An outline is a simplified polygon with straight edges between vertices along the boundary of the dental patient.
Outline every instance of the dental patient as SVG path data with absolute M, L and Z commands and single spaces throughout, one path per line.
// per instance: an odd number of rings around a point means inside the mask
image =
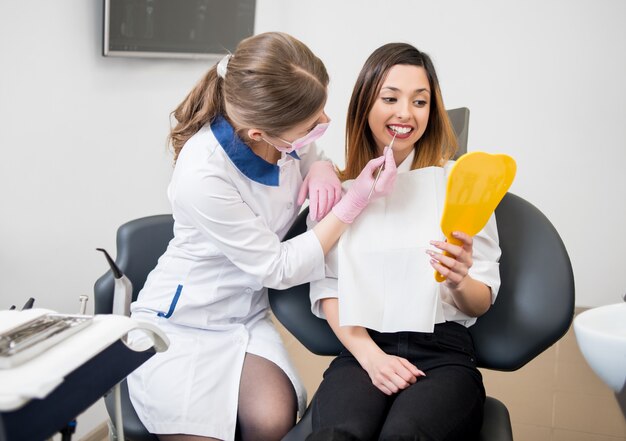
M 455 135 L 445 109 L 435 69 L 428 55 L 407 44 L 391 43 L 378 48 L 366 61 L 354 87 L 347 118 L 346 168 L 340 173 L 345 190 L 369 160 L 381 155 L 391 145 L 398 172 L 393 193 L 372 202 L 326 258 L 326 279 L 311 283 L 312 310 L 318 316 L 326 319 L 345 348 L 327 369 L 312 405 L 313 434 L 307 440 L 470 440 L 478 437 L 482 422 L 485 394 L 481 375 L 476 366 L 473 343 L 468 328 L 494 303 L 500 284 L 498 262 L 500 254 L 495 216 L 491 217 L 484 229 L 472 237 L 459 230 L 452 235 L 462 243 L 458 246 L 446 242 L 440 227 L 447 178 L 457 146 Z M 435 281 L 433 269 L 446 278 L 441 284 Z

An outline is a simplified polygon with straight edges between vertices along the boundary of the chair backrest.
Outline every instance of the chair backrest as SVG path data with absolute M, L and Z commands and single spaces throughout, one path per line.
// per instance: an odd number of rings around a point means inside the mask
M 337 355 L 343 347 L 326 321 L 319 318 L 312 314 L 309 296 L 309 282 L 283 290 L 269 289 L 268 292 L 270 305 L 273 312 L 276 317 L 290 333 L 294 335 L 308 350 L 318 355 Z M 283 240 L 287 240 L 307 231 L 306 217 L 309 211 L 307 206 L 299 215 Z
M 470 110 L 465 107 L 460 107 L 462 108 L 448 109 L 447 112 L 450 120 L 452 124 L 457 138 L 458 148 L 457 152 L 454 158 L 456 159 L 467 152 Z
M 554 343 L 566 333 L 573 319 L 574 311 L 575 292 L 573 271 L 567 251 L 557 231 L 547 218 L 533 205 L 516 195 L 507 193 L 495 211 L 502 254 L 500 261 L 501 286 L 495 303 L 470 329 L 475 345 L 479 362 L 482 367 L 508 371 L 518 369 Z
M 476 348 L 478 366 L 501 370 L 513 370 L 518 369 L 554 343 L 565 334 L 571 323 L 574 312 L 574 281 L 570 260 L 560 237 L 548 219 L 535 207 L 523 199 L 508 192 L 495 210 L 501 249 L 500 271 L 502 283 L 496 302 L 488 312 L 477 320 L 476 324 L 470 328 Z M 319 355 L 335 355 L 342 347 L 326 321 L 314 317 L 310 310 L 309 285 L 305 284 L 286 290 L 269 290 L 270 305 L 278 320 L 310 351 Z M 306 212 L 302 213 L 288 234 L 287 239 L 306 230 Z
M 159 257 L 164 253 L 170 240 L 173 236 L 173 216 L 169 215 L 155 215 L 137 219 L 126 223 L 119 227 L 117 233 L 117 248 L 116 263 L 133 284 L 133 290 L 132 301 L 136 300 L 138 294 L 143 286 L 150 271 L 155 267 Z M 96 314 L 108 314 L 112 313 L 114 283 L 113 274 L 109 270 L 95 282 L 94 289 L 94 309 Z

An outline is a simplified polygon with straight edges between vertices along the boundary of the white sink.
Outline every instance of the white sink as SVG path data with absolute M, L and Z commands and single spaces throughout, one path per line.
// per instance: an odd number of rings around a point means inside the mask
M 626 303 L 619 303 L 590 309 L 581 313 L 575 317 L 573 325 L 577 341 L 583 355 L 592 369 L 606 384 L 618 394 L 626 392 Z

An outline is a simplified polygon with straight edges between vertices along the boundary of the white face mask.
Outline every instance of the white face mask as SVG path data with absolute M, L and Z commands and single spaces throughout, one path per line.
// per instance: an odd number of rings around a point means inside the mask
M 278 151 L 288 153 L 299 150 L 305 146 L 310 144 L 317 140 L 324 134 L 328 127 L 330 123 L 322 123 L 317 125 L 308 133 L 304 136 L 295 140 L 292 142 L 286 141 L 280 138 L 276 138 L 283 142 L 290 145 L 290 147 L 279 147 L 263 138 L 266 142 L 275 147 Z

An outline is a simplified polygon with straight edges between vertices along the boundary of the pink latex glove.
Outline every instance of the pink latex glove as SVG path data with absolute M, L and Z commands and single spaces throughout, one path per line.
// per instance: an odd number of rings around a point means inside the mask
M 342 222 L 350 224 L 361 212 L 366 207 L 369 202 L 368 197 L 375 179 L 375 175 L 380 165 L 385 164 L 378 181 L 372 193 L 371 199 L 388 195 L 393 189 L 397 174 L 397 170 L 392 150 L 386 148 L 385 153 L 380 157 L 370 160 L 359 175 L 354 181 L 348 191 L 338 204 L 333 207 L 332 211 Z
M 326 216 L 337 202 L 341 199 L 342 194 L 340 181 L 331 162 L 323 160 L 314 162 L 311 166 L 309 171 L 302 184 L 297 201 L 299 205 L 303 205 L 308 193 L 309 203 L 309 217 L 313 220 L 320 220 Z

